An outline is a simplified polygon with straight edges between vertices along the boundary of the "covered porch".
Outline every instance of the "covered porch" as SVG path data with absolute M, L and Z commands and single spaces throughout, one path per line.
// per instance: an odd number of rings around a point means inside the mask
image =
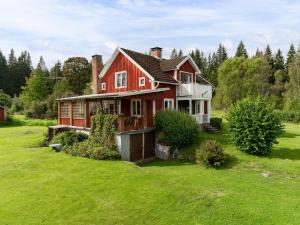
M 177 101 L 177 110 L 185 112 L 195 118 L 198 124 L 206 124 L 210 123 L 210 110 L 211 112 L 210 100 L 208 99 L 196 99 L 190 98 L 184 99 L 178 98 Z
M 157 89 L 144 91 L 126 92 L 122 92 L 110 94 L 103 94 L 79 96 L 66 98 L 58 99 L 58 119 L 59 125 L 63 125 L 71 127 L 75 127 L 88 129 L 91 128 L 93 118 L 96 114 L 98 109 L 102 109 L 106 113 L 113 114 L 118 116 L 117 125 L 116 123 L 117 132 L 122 132 L 146 129 L 153 128 L 153 118 L 157 107 L 162 106 L 162 102 L 160 102 L 159 94 L 170 89 L 166 88 Z

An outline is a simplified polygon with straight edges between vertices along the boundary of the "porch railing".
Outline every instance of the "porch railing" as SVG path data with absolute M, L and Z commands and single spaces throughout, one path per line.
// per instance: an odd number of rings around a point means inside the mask
M 137 130 L 145 128 L 145 124 L 144 117 L 139 117 L 125 116 L 121 116 L 118 118 L 117 125 L 117 131 L 120 132 L 135 130 Z
M 198 124 L 203 124 L 210 123 L 209 116 L 208 114 L 195 114 L 197 115 L 192 115 L 196 120 Z
M 212 95 L 212 90 L 211 86 L 207 85 L 204 85 L 196 83 L 189 83 L 187 84 L 179 84 L 177 87 L 177 95 L 178 97 L 185 96 L 191 96 L 199 98 L 210 98 Z

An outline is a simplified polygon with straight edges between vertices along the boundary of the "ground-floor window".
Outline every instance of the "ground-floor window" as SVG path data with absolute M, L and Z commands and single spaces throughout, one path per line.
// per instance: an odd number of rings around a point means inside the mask
M 201 100 L 193 100 L 192 103 L 192 114 L 201 114 Z
M 172 99 L 164 99 L 164 109 L 173 109 L 174 107 L 174 100 Z
M 84 106 L 83 101 L 78 101 L 74 102 L 72 107 L 73 113 L 73 118 L 77 119 L 81 119 L 84 118 Z
M 134 116 L 141 116 L 142 114 L 142 104 L 140 99 L 135 99 L 131 100 L 131 115 Z
M 70 107 L 69 103 L 63 102 L 61 102 L 60 105 L 60 117 L 63 118 L 69 118 L 70 116 L 70 112 L 69 107 Z
M 118 112 L 118 102 L 114 100 L 103 100 L 103 109 L 105 113 L 110 114 L 116 114 L 117 116 Z

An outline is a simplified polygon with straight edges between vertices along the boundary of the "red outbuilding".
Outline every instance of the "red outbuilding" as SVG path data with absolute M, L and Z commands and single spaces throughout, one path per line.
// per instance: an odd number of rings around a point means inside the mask
M 6 119 L 6 111 L 5 107 L 1 106 L 0 107 L 0 123 L 4 122 Z

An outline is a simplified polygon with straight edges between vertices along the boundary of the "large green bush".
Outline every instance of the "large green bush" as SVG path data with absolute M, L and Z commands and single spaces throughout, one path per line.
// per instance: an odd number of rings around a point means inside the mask
M 86 157 L 94 159 L 103 160 L 109 160 L 116 159 L 120 158 L 115 141 L 115 134 L 116 128 L 117 116 L 109 114 L 105 114 L 100 110 L 93 119 L 92 124 L 92 128 L 88 140 L 81 142 L 75 144 L 66 148 L 65 151 L 70 154 L 76 156 Z
M 168 110 L 163 110 L 155 115 L 155 126 L 158 131 L 161 132 L 160 141 L 169 146 L 173 149 L 179 149 L 190 144 L 194 142 L 198 136 L 199 130 L 196 120 L 189 115 L 183 112 Z
M 199 163 L 205 166 L 206 167 L 219 167 L 223 165 L 226 161 L 227 157 L 224 153 L 222 146 L 214 140 L 207 140 L 201 144 L 196 150 L 196 159 L 197 163 Z
M 283 126 L 280 118 L 278 114 L 266 103 L 262 99 L 258 98 L 256 100 L 246 99 L 240 101 L 234 106 L 230 110 L 227 117 L 228 121 L 228 130 L 230 138 L 237 147 L 239 149 L 250 154 L 261 155 L 266 155 L 270 153 L 273 144 L 276 143 L 276 139 L 279 137 L 283 130 Z
M 76 143 L 82 142 L 83 141 L 87 139 L 88 139 L 88 135 L 81 133 L 77 133 L 73 131 L 67 131 L 60 133 L 54 136 L 50 143 L 53 144 L 62 144 L 63 147 L 66 147 L 74 145 Z

